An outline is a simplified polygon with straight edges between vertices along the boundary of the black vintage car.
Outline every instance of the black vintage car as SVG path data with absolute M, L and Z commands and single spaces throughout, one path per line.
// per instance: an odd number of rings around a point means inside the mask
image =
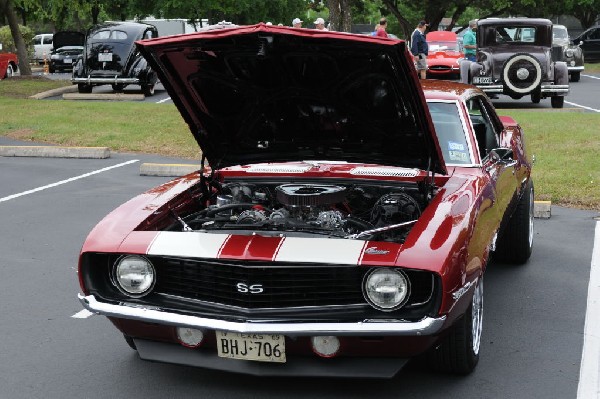
M 49 69 L 50 73 L 60 72 L 68 70 L 72 70 L 74 65 L 83 53 L 85 36 L 83 33 L 75 31 L 61 31 L 55 33 L 53 37 L 53 48 L 50 54 Z
M 564 48 L 552 45 L 552 23 L 549 19 L 533 18 L 490 18 L 479 20 L 477 24 L 477 49 L 476 62 L 461 62 L 461 81 L 475 85 L 490 95 L 504 94 L 516 100 L 529 95 L 533 103 L 539 103 L 541 99 L 550 98 L 552 108 L 563 108 L 564 98 L 569 92 L 569 73 L 566 62 L 562 61 Z
M 128 85 L 133 84 L 141 86 L 143 93 L 147 96 L 153 95 L 157 77 L 156 73 L 152 70 L 135 46 L 135 41 L 158 37 L 158 31 L 153 25 L 129 22 L 108 22 L 93 27 L 87 32 L 83 56 L 74 66 L 73 71 L 72 82 L 77 85 L 80 93 L 91 93 L 93 86 L 111 84 L 114 91 L 120 92 Z

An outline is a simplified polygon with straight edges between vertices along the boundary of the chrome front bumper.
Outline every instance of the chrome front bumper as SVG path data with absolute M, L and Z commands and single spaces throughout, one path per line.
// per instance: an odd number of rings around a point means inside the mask
M 549 93 L 547 94 L 554 93 L 567 94 L 569 91 L 569 85 L 562 85 L 546 84 L 541 86 L 541 93 L 544 94 Z M 477 85 L 475 86 L 487 93 L 494 93 L 501 94 L 505 92 L 503 84 L 496 84 L 494 85 Z M 531 93 L 527 93 L 523 95 L 527 95 Z M 506 93 L 510 92 L 507 89 Z
M 583 66 L 568 66 L 567 68 L 568 72 L 583 72 L 585 69 L 585 67 Z
M 93 78 L 89 76 L 85 78 L 71 78 L 72 83 L 79 83 L 91 85 L 92 84 L 139 84 L 141 79 L 135 78 L 125 78 L 116 76 L 112 77 Z
M 117 305 L 98 301 L 93 295 L 84 296 L 78 293 L 78 298 L 84 307 L 91 312 L 109 317 L 128 319 L 143 322 L 202 329 L 202 328 L 243 333 L 258 333 L 281 334 L 293 336 L 331 335 L 342 336 L 346 335 L 377 336 L 422 336 L 433 335 L 442 329 L 446 320 L 446 315 L 436 318 L 426 317 L 416 322 L 412 322 L 400 320 L 366 320 L 359 322 L 318 323 L 312 322 L 280 322 L 269 320 L 257 320 L 242 322 L 227 321 L 180 314 L 164 311 L 158 308 L 143 307 L 132 304 L 121 303 Z

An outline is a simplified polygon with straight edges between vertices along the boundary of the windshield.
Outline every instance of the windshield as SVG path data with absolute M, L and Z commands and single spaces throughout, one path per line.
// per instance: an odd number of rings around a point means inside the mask
M 456 42 L 445 41 L 443 42 L 429 42 L 429 51 L 459 51 L 458 43 Z
M 459 114 L 457 105 L 454 103 L 428 102 L 428 105 L 444 160 L 447 165 L 468 165 L 472 164 L 469 148 L 461 120 Z
M 566 28 L 562 27 L 554 26 L 553 29 L 553 39 L 568 39 L 568 33 Z

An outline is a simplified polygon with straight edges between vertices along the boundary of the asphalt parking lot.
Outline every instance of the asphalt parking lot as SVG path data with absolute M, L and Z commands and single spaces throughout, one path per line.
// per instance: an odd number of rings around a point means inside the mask
M 554 207 L 551 219 L 536 219 L 535 251 L 529 263 L 519 268 L 492 262 L 486 274 L 486 298 L 481 362 L 475 372 L 467 377 L 440 375 L 412 368 L 406 369 L 392 380 L 374 382 L 323 379 L 318 381 L 281 378 L 268 380 L 177 366 L 142 362 L 105 318 L 82 313 L 76 295 L 79 290 L 76 269 L 79 249 L 90 229 L 110 211 L 133 196 L 171 179 L 167 177 L 139 176 L 140 163 L 173 163 L 179 160 L 138 154 L 114 154 L 105 159 L 24 158 L 0 157 L 4 185 L 0 185 L 0 228 L 3 278 L 0 282 L 0 337 L 0 352 L 7 361 L 0 362 L 0 396 L 10 398 L 64 398 L 82 394 L 87 397 L 197 397 L 199 391 L 205 397 L 315 397 L 319 398 L 379 396 L 437 398 L 452 392 L 452 396 L 471 398 L 563 398 L 576 397 L 580 371 L 587 296 L 597 213 Z M 0 146 L 8 143 L 0 138 Z

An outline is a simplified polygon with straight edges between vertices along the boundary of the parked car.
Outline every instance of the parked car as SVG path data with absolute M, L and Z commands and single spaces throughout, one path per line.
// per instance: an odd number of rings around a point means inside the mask
M 42 64 L 49 59 L 50 53 L 53 47 L 53 33 L 42 33 L 34 36 L 33 41 L 34 53 L 32 61 Z
M 66 71 L 71 71 L 73 66 L 83 53 L 83 47 L 85 36 L 83 33 L 74 31 L 62 31 L 54 34 L 53 41 L 53 49 L 50 54 L 49 71 L 50 73 Z
M 590 28 L 585 31 L 580 35 L 573 40 L 573 44 L 579 44 L 583 51 L 585 57 L 587 61 L 593 61 L 597 62 L 600 61 L 600 26 L 595 26 Z
M 553 35 L 553 40 L 552 44 L 555 46 L 560 46 L 562 49 L 562 56 L 561 61 L 566 62 L 571 82 L 578 82 L 580 79 L 580 75 L 584 70 L 584 57 L 583 52 L 579 45 L 574 45 L 570 38 L 567 28 L 563 25 L 553 25 L 552 29 Z
M 563 108 L 564 98 L 569 92 L 569 80 L 567 64 L 562 61 L 562 48 L 556 47 L 554 54 L 552 48 L 552 22 L 546 19 L 524 18 L 491 18 L 478 20 L 477 45 L 477 61 L 461 63 L 461 82 L 474 84 L 485 92 L 493 95 L 504 94 L 516 100 L 529 95 L 533 103 L 538 103 L 549 96 L 553 108 Z
M 153 188 L 114 210 L 95 227 L 84 242 L 79 259 L 80 301 L 89 311 L 107 316 L 142 359 L 259 375 L 392 377 L 411 357 L 424 356 L 433 368 L 466 375 L 476 367 L 482 337 L 484 274 L 491 255 L 506 262 L 525 263 L 531 255 L 533 240 L 533 200 L 532 161 L 522 129 L 511 117 L 499 117 L 485 94 L 475 87 L 448 81 L 419 81 L 405 42 L 331 31 L 325 32 L 259 24 L 137 42 L 181 113 L 203 153 L 201 170 Z
M 133 84 L 141 86 L 143 93 L 147 96 L 153 96 L 157 79 L 156 73 L 150 67 L 135 46 L 135 41 L 158 37 L 158 31 L 153 25 L 129 22 L 108 22 L 91 28 L 86 35 L 83 57 L 79 59 L 73 68 L 72 83 L 77 84 L 79 93 L 91 93 L 94 86 L 110 84 L 115 92 L 123 91 L 126 86 Z
M 18 59 L 16 54 L 8 52 L 3 51 L 3 46 L 0 42 L 0 80 L 3 79 L 12 77 L 16 73 L 18 73 Z
M 455 79 L 460 77 L 460 63 L 464 58 L 464 54 L 459 48 L 459 44 L 457 40 L 457 34 L 449 31 L 432 31 L 427 34 L 427 40 L 429 47 L 429 52 L 427 58 L 427 73 L 428 77 L 449 79 Z

